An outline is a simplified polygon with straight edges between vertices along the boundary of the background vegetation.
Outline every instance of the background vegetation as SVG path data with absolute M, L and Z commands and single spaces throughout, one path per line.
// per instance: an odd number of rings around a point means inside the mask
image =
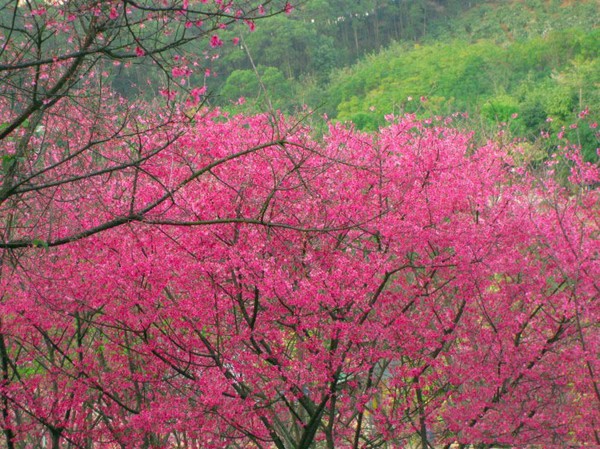
M 489 138 L 502 123 L 513 137 L 523 137 L 531 143 L 532 159 L 544 158 L 555 143 L 551 140 L 540 141 L 539 137 L 565 130 L 583 147 L 586 160 L 597 160 L 597 130 L 589 127 L 570 128 L 578 113 L 588 107 L 593 124 L 600 101 L 600 32 L 597 27 L 599 2 L 595 0 L 570 1 L 556 0 L 467 1 L 449 0 L 364 0 L 359 2 L 312 0 L 289 14 L 272 18 L 253 31 L 243 24 L 229 30 L 225 41 L 231 42 L 214 63 L 214 69 L 206 79 L 214 104 L 251 113 L 269 107 L 293 113 L 306 105 L 339 121 L 351 121 L 360 129 L 372 131 L 384 124 L 386 114 L 416 113 L 420 117 L 451 114 L 455 112 L 468 113 L 470 128 L 475 124 L 482 138 Z

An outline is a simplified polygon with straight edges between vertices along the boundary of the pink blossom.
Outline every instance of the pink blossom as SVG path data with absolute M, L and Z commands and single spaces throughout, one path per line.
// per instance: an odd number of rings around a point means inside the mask
M 589 116 L 589 108 L 586 107 L 585 109 L 581 111 L 578 115 L 579 118 L 585 118 L 588 114 Z
M 145 51 L 139 46 L 138 45 L 135 49 L 135 52 L 138 57 L 141 57 L 145 55 Z
M 167 89 L 166 88 L 164 89 L 160 89 L 159 92 L 160 95 L 167 98 L 169 100 L 171 100 L 175 98 L 176 96 L 176 91 Z
M 217 35 L 213 35 L 210 39 L 210 44 L 213 48 L 222 46 L 223 44 L 222 40 Z
M 186 66 L 181 66 L 179 67 L 173 67 L 171 71 L 172 76 L 175 78 L 183 77 L 191 75 L 191 70 Z
M 202 87 L 192 89 L 191 93 L 195 98 L 199 98 L 200 96 L 205 94 L 207 90 L 207 88 L 206 86 L 202 86 Z
M 112 7 L 109 14 L 109 18 L 115 20 L 113 19 L 117 19 L 119 15 L 116 8 L 114 7 Z

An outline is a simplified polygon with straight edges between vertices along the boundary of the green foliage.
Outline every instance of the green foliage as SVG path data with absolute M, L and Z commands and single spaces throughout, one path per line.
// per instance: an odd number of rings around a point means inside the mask
M 506 122 L 510 120 L 513 115 L 519 111 L 519 104 L 515 98 L 505 94 L 501 94 L 491 98 L 481 106 L 481 114 L 485 119 L 496 122 Z M 546 116 L 543 117 L 545 120 Z
M 499 124 L 508 122 L 511 135 L 535 141 L 543 133 L 556 133 L 569 126 L 578 112 L 589 106 L 593 119 L 598 112 L 593 108 L 600 103 L 600 33 L 598 29 L 597 0 L 570 2 L 560 0 L 444 1 L 409 0 L 348 2 L 343 0 L 310 0 L 292 14 L 268 19 L 251 34 L 244 23 L 230 29 L 223 39 L 231 42 L 237 35 L 243 38 L 238 47 L 230 47 L 216 63 L 221 87 L 209 80 L 219 104 L 227 107 L 242 97 L 248 99 L 245 110 L 265 109 L 266 96 L 250 64 L 249 54 L 258 68 L 273 107 L 291 112 L 304 105 L 342 121 L 352 121 L 360 130 L 375 130 L 384 123 L 385 114 L 415 113 L 421 117 L 467 112 L 480 127 L 483 139 Z M 579 138 L 589 161 L 595 159 L 598 140 L 594 130 L 581 131 Z M 539 154 L 552 151 L 544 146 Z M 353 66 L 347 65 L 361 57 Z
M 471 0 L 467 3 L 459 0 L 397 0 L 383 2 L 379 0 L 363 0 L 355 2 L 344 0 L 311 0 L 298 4 L 292 14 L 273 17 L 261 22 L 255 31 L 249 32 L 247 24 L 239 23 L 222 32 L 221 36 L 226 43 L 221 52 L 221 57 L 214 62 L 215 71 L 226 78 L 234 71 L 251 69 L 247 51 L 256 64 L 279 68 L 287 78 L 299 82 L 305 78 L 310 78 L 322 84 L 326 83 L 332 70 L 352 64 L 359 58 L 377 51 L 394 41 L 409 40 L 413 41 L 424 37 L 429 30 L 435 28 L 436 20 L 445 22 L 484 0 Z M 239 45 L 227 45 L 239 36 L 243 38 Z M 217 90 L 219 85 L 212 80 L 208 80 L 212 88 Z
M 223 104 L 240 103 L 247 101 L 252 105 L 258 104 L 262 107 L 269 106 L 269 102 L 276 109 L 286 110 L 290 108 L 290 103 L 294 95 L 293 85 L 278 68 L 258 66 L 257 73 L 252 70 L 236 70 L 228 77 L 224 85 L 220 91 L 220 100 Z
M 593 108 L 600 104 L 600 85 L 599 30 L 558 30 L 540 37 L 499 45 L 494 40 L 482 40 L 472 43 L 462 40 L 421 44 L 395 44 L 376 55 L 369 56 L 351 68 L 338 71 L 331 76 L 329 95 L 334 105 L 330 111 L 341 121 L 353 120 L 360 129 L 369 130 L 382 123 L 384 114 L 411 112 L 420 116 L 445 115 L 458 111 L 465 111 L 490 124 L 509 122 L 511 135 L 535 140 L 543 133 L 551 132 L 556 133 L 571 124 L 581 110 L 590 107 L 592 118 L 600 115 Z M 598 141 L 595 132 L 580 130 L 579 140 L 588 160 L 595 160 Z M 422 97 L 426 97 L 426 101 L 418 101 Z
M 226 48 L 222 57 L 215 62 L 216 71 L 226 76 L 235 70 L 244 70 L 251 69 L 248 52 L 256 64 L 279 68 L 287 79 L 297 79 L 304 75 L 315 75 L 324 80 L 329 72 L 337 65 L 337 58 L 338 52 L 333 37 L 320 35 L 315 23 L 291 18 L 287 16 L 277 16 L 263 22 L 251 33 L 245 24 L 239 24 L 232 28 L 224 37 L 226 41 L 240 36 L 244 38 L 237 47 Z
M 350 120 L 354 123 L 357 128 L 368 131 L 376 131 L 382 123 L 380 119 L 376 115 L 362 112 L 358 112 L 350 115 Z
M 15 164 L 17 160 L 17 158 L 13 155 L 2 155 L 2 164 L 1 162 L 2 167 L 2 171 L 3 173 L 7 173 L 12 169 Z
M 542 36 L 552 31 L 577 28 L 584 30 L 589 30 L 597 27 L 600 22 L 597 0 L 579 0 L 575 1 L 553 0 L 504 0 L 502 1 L 488 1 L 467 10 L 463 13 L 448 21 L 438 21 L 430 29 L 428 37 L 435 40 L 462 39 L 474 42 L 481 39 L 490 39 L 496 42 L 513 42 L 538 36 Z

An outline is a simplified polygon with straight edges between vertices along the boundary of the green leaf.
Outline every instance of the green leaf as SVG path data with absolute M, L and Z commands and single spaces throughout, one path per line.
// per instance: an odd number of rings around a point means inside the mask
M 48 242 L 44 240 L 38 239 L 34 239 L 32 243 L 35 248 L 43 248 L 48 249 L 49 247 Z
M 13 155 L 3 155 L 2 158 L 2 169 L 4 173 L 6 173 L 12 168 L 16 162 L 17 158 Z

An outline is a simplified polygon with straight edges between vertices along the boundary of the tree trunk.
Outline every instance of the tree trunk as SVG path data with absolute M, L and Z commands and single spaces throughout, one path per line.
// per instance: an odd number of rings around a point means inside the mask
M 50 430 L 51 438 L 51 449 L 60 449 L 60 441 L 62 430 L 52 429 Z
M 8 404 L 8 399 L 5 394 L 2 397 L 2 426 L 5 436 L 7 449 L 15 449 L 14 443 L 13 441 L 15 436 L 13 431 L 10 426 L 10 418 Z M 6 385 L 9 381 L 8 362 L 8 353 L 5 342 L 4 335 L 0 333 L 0 353 L 2 372 L 2 384 Z

